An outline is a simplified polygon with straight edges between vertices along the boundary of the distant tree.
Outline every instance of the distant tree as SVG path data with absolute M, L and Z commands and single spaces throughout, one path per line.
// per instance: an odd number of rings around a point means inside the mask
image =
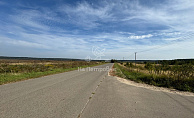
M 133 64 L 131 62 L 129 66 L 132 67 L 133 67 Z
M 169 64 L 172 65 L 177 65 L 178 63 L 178 61 L 176 60 L 171 60 Z
M 111 59 L 111 63 L 115 63 L 117 61 L 115 59 Z
M 147 64 L 146 60 L 145 62 L 144 60 L 144 64 Z

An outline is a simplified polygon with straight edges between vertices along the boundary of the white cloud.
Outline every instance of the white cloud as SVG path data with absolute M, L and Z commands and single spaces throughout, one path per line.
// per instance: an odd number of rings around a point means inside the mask
M 152 34 L 149 34 L 145 35 L 139 35 L 141 36 L 134 35 L 127 37 L 130 39 L 141 39 L 153 37 L 153 35 Z
M 154 5 L 149 7 L 135 0 L 136 1 L 121 0 L 123 1 L 103 1 L 98 4 L 90 4 L 87 2 L 80 2 L 75 5 L 67 5 L 56 6 L 55 9 L 43 8 L 39 10 L 31 8 L 24 10 L 20 10 L 16 9 L 16 14 L 9 14 L 9 21 L 13 21 L 13 23 L 7 22 L 1 24 L 0 31 L 1 29 L 0 36 L 6 37 L 6 33 L 10 33 L 7 36 L 10 39 L 0 38 L 1 43 L 5 43 L 24 47 L 50 49 L 56 51 L 63 50 L 76 52 L 76 50 L 87 52 L 93 46 L 102 44 L 107 46 L 107 51 L 128 52 L 126 51 L 132 52 L 150 49 L 150 48 L 173 41 L 179 42 L 180 38 L 184 39 L 183 36 L 194 32 L 194 19 L 193 15 L 194 7 L 194 2 L 190 0 L 183 1 L 179 0 L 168 1 L 163 4 Z M 178 46 L 188 45 L 188 39 Z M 26 28 L 32 30 L 32 32 L 27 30 Z M 153 29 L 156 27 L 162 29 Z M 62 15 L 59 18 L 58 14 Z M 140 27 L 139 30 L 135 28 Z M 87 33 L 83 32 L 87 30 Z M 151 40 L 145 40 L 149 38 Z M 136 40 L 141 39 L 143 40 Z
M 128 13 L 129 15 L 133 14 L 132 16 L 128 17 L 130 21 L 130 18 L 134 19 L 135 18 L 144 20 L 150 23 L 153 23 L 169 27 L 169 29 L 172 29 L 176 31 L 183 32 L 188 32 L 193 30 L 194 26 L 194 17 L 192 16 L 194 9 L 194 2 L 190 0 L 180 1 L 182 0 L 177 0 L 172 2 L 170 1 L 166 4 L 162 5 L 158 5 L 158 7 L 146 7 L 142 5 L 138 4 L 134 4 L 136 5 L 136 9 L 133 11 Z
M 36 10 L 18 10 L 17 12 L 16 10 L 17 14 L 11 15 L 9 16 L 12 21 L 16 24 L 22 26 L 35 28 L 44 30 L 48 30 L 49 28 L 48 26 L 44 25 L 40 22 L 37 21 L 40 19 L 45 17 L 42 17 L 42 13 Z
M 63 5 L 58 8 L 60 12 L 66 14 L 70 22 L 71 23 L 79 26 L 83 26 L 83 28 L 95 28 L 99 26 L 100 24 L 96 22 L 98 21 L 100 21 L 104 22 L 108 21 L 112 19 L 111 6 L 107 5 L 109 6 L 102 7 L 98 6 L 97 8 L 94 8 L 94 6 L 86 2 L 81 2 L 75 6 L 67 5 Z
M 5 37 L 0 37 L 1 40 L 0 41 L 5 44 L 9 44 L 19 46 L 25 47 L 38 48 L 44 49 L 48 49 L 51 48 L 43 44 L 32 42 L 22 40 L 18 40 L 12 39 Z

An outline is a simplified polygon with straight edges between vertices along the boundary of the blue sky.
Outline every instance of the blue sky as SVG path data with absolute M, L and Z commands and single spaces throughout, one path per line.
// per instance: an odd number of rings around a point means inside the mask
M 15 0 L 17 1 L 9 0 L 0 0 L 0 56 L 18 56 L 41 57 L 81 58 L 83 59 L 87 57 L 94 59 L 96 58 L 96 53 L 99 52 L 102 59 L 124 59 L 134 59 L 134 52 L 137 52 L 137 59 L 166 59 L 189 58 L 194 58 L 194 16 L 193 18 L 194 10 L 194 0 L 83 0 Z

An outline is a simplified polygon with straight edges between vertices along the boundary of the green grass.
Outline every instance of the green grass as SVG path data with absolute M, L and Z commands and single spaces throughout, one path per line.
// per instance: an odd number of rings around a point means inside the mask
M 163 75 L 158 76 L 153 74 L 147 74 L 135 71 L 132 71 L 127 68 L 125 68 L 117 64 L 114 65 L 114 66 L 116 69 L 116 75 L 122 77 L 126 77 L 124 78 L 129 79 L 133 81 L 144 83 L 152 85 L 161 87 L 174 88 L 179 90 L 186 91 L 194 92 L 194 79 L 184 79 L 178 80 L 180 79 L 171 78 L 167 76 Z
M 64 68 L 57 68 L 42 72 L 36 72 L 20 73 L 1 73 L 0 76 L 0 85 L 13 82 L 25 80 L 35 78 L 44 76 L 54 74 L 65 72 L 75 70 L 79 68 L 77 67 L 73 67 L 75 68 L 62 69 Z M 101 64 L 97 64 L 93 65 L 89 65 L 89 66 L 86 65 L 82 66 L 78 66 L 82 68 L 83 68 L 95 66 L 99 65 L 103 65 Z

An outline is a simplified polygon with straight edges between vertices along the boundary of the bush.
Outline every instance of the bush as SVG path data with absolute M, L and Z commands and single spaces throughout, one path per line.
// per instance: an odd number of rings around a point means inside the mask
M 125 65 L 125 66 L 129 66 L 129 62 L 128 61 Z
M 118 62 L 114 59 L 111 59 L 111 63 L 113 63 Z

